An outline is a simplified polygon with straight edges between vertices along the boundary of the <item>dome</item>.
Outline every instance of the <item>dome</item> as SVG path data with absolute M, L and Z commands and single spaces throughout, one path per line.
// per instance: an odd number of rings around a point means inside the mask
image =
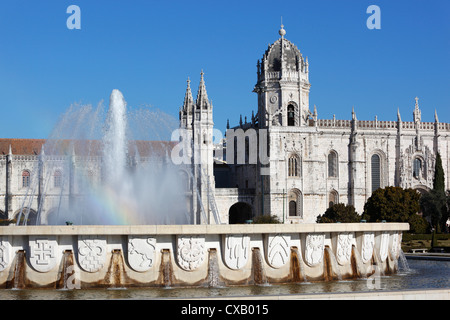
M 283 37 L 283 35 L 286 33 L 284 29 L 280 29 L 280 35 L 282 35 L 282 38 L 278 39 L 276 42 L 269 46 L 264 55 L 263 60 L 263 66 L 267 66 L 267 70 L 264 71 L 273 72 L 281 71 L 281 61 L 283 60 L 285 69 L 289 71 L 300 71 L 301 67 L 303 64 L 303 58 L 298 48 L 291 42 Z

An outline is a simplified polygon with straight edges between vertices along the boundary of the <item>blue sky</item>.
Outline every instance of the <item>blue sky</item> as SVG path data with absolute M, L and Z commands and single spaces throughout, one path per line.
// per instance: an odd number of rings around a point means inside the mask
M 394 120 L 399 107 L 403 121 L 411 121 L 415 96 L 419 97 L 423 121 L 433 121 L 436 108 L 441 122 L 450 122 L 450 1 L 443 0 L 425 1 L 367 1 L 363 0 L 275 1 L 144 1 L 56 0 L 34 1 L 3 0 L 0 4 L 0 70 L 1 138 L 47 138 L 58 119 L 72 103 L 96 104 L 103 99 L 107 102 L 112 89 L 121 89 L 130 107 L 138 107 L 148 104 L 176 117 L 183 101 L 188 75 L 195 97 L 202 68 L 209 97 L 213 101 L 215 127 L 224 131 L 228 117 L 232 125 L 239 121 L 239 115 L 248 116 L 256 109 L 257 97 L 252 91 L 256 81 L 256 64 L 270 44 L 277 40 L 281 15 L 287 33 L 285 37 L 294 43 L 309 60 L 311 89 L 310 105 L 317 105 L 319 118 L 350 119 L 353 105 L 360 120 Z M 381 10 L 381 30 L 369 30 L 366 26 L 367 6 L 377 4 Z M 73 3 L 81 8 L 81 30 L 68 30 L 66 8 Z

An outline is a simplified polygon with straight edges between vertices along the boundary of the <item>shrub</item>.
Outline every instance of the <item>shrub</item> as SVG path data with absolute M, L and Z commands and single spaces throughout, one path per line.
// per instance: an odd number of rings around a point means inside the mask
M 338 222 L 345 223 L 360 222 L 361 216 L 356 212 L 355 208 L 351 205 L 346 205 L 339 203 L 328 208 L 324 214 L 317 217 L 317 223 L 334 223 Z
M 281 222 L 278 217 L 279 216 L 273 215 L 260 215 L 253 218 L 253 224 L 280 224 Z

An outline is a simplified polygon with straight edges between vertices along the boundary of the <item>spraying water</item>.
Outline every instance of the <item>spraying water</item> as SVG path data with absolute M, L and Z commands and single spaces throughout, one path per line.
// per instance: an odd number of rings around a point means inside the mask
M 37 167 L 32 170 L 34 175 L 23 203 L 24 209 L 34 202 L 38 202 L 37 224 L 46 224 L 59 225 L 68 223 L 79 224 L 129 225 L 134 224 L 190 224 L 192 219 L 187 196 L 188 184 L 182 183 L 181 172 L 183 177 L 192 175 L 188 168 L 182 168 L 173 164 L 169 157 L 173 143 L 169 141 L 171 134 L 178 126 L 178 120 L 160 111 L 146 107 L 135 110 L 127 110 L 127 104 L 120 90 L 113 90 L 110 96 L 109 107 L 106 113 L 102 102 L 95 108 L 90 105 L 73 105 L 61 118 L 42 149 Z M 27 210 L 23 210 L 25 218 L 19 217 L 18 222 L 26 221 Z
M 118 181 L 113 181 L 123 177 L 126 166 L 126 162 L 128 150 L 127 141 L 127 129 L 126 106 L 126 102 L 120 90 L 114 89 L 110 96 L 110 107 L 107 115 L 105 131 L 103 139 L 103 153 L 104 169 L 108 172 L 114 172 L 114 175 L 105 175 L 106 179 L 111 183 L 118 183 Z

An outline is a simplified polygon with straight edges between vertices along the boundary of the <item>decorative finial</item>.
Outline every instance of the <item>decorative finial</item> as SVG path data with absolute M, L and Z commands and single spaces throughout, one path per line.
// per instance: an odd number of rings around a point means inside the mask
M 416 95 L 415 100 L 415 109 L 413 113 L 414 121 L 415 122 L 420 122 L 421 120 L 421 110 L 420 112 L 418 101 L 419 99 Z
M 352 120 L 357 120 L 357 119 L 354 106 L 352 106 Z
M 279 31 L 279 35 L 283 38 L 286 33 L 285 29 L 284 31 L 284 26 L 282 22 L 282 16 L 281 19 L 281 29 Z

